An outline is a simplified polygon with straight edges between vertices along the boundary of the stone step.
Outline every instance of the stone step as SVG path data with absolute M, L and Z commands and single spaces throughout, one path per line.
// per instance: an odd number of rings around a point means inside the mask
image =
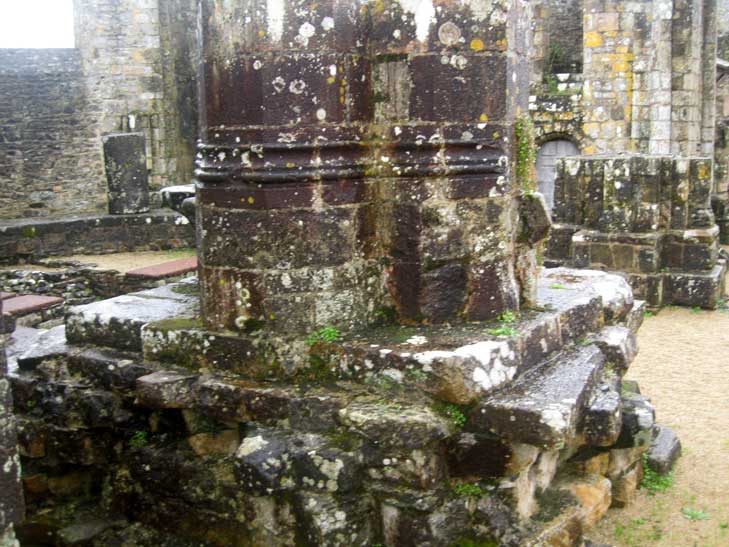
M 63 298 L 37 295 L 26 295 L 24 296 L 16 296 L 9 298 L 3 300 L 3 313 L 9 315 L 16 317 L 23 316 L 48 309 L 61 304 L 64 302 Z
M 66 321 L 66 333 L 69 342 L 75 344 L 92 344 L 124 350 L 142 351 L 141 335 L 142 327 L 147 323 L 172 319 L 191 319 L 199 314 L 199 305 L 196 280 L 186 280 L 154 289 L 133 293 L 94 303 L 70 308 Z
M 14 293 L 2 292 L 0 292 L 0 300 L 4 301 L 8 299 L 12 298 L 16 296 Z
M 566 447 L 577 437 L 583 419 L 592 400 L 594 390 L 601 381 L 606 358 L 596 345 L 578 347 L 558 356 L 549 363 L 519 378 L 514 384 L 480 403 L 471 417 L 474 426 L 482 430 L 490 431 L 511 442 L 529 444 L 548 450 Z
M 135 278 L 156 279 L 162 279 L 172 277 L 176 277 L 188 273 L 196 271 L 198 264 L 197 257 L 191 257 L 171 261 L 159 264 L 130 270 L 126 273 L 126 276 Z
M 67 356 L 71 349 L 68 345 L 66 339 L 66 329 L 64 325 L 60 325 L 41 333 L 37 338 L 34 344 L 24 352 L 18 356 L 17 361 L 20 370 L 32 370 L 39 364 L 48 359 L 63 357 Z

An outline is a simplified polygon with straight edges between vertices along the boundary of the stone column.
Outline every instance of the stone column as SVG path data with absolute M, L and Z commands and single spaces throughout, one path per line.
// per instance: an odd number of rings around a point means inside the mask
M 517 246 L 518 219 L 514 122 L 526 108 L 529 81 L 524 38 L 530 19 L 524 2 L 469 0 L 445 3 L 398 0 L 359 2 L 329 0 L 316 3 L 241 0 L 227 3 L 203 2 L 203 134 L 198 171 L 203 311 L 207 327 L 244 331 L 264 327 L 280 333 L 301 334 L 323 326 L 359 327 L 388 315 L 406 323 L 486 319 L 519 307 L 521 279 L 533 277 L 535 266 Z
M 15 539 L 13 527 L 23 518 L 24 512 L 23 496 L 20 478 L 20 460 L 17 448 L 17 440 L 10 385 L 6 377 L 7 373 L 7 363 L 6 359 L 2 309 L 2 301 L 0 301 L 0 547 L 16 547 L 20 545 Z

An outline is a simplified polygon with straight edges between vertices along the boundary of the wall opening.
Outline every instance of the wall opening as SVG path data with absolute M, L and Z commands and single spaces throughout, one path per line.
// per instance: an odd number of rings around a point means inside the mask
M 50 49 L 75 47 L 73 0 L 0 0 L 0 48 L 37 48 Z
M 583 4 L 581 0 L 547 0 L 545 4 L 547 10 L 546 31 L 547 47 L 545 55 L 544 79 L 548 80 L 556 74 L 580 74 L 583 69 Z
M 551 212 L 554 205 L 554 191 L 556 172 L 555 166 L 556 160 L 566 156 L 572 156 L 580 154 L 579 150 L 575 144 L 568 140 L 564 139 L 547 141 L 538 149 L 536 164 L 539 192 L 543 194 Z

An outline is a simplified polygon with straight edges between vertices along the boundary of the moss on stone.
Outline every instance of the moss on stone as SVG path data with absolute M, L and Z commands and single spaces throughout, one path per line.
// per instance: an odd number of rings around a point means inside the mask
M 520 189 L 525 192 L 533 192 L 537 190 L 536 173 L 536 146 L 534 138 L 534 128 L 531 119 L 527 116 L 523 116 L 516 121 L 514 126 L 516 143 L 516 182 Z
M 151 323 L 149 326 L 152 328 L 163 331 L 187 330 L 196 329 L 201 329 L 203 326 L 200 318 L 172 318 Z

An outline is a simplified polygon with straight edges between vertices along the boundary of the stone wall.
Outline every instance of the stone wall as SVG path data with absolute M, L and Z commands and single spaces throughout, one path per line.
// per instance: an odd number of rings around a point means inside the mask
M 566 74 L 557 79 L 545 73 L 549 52 L 550 4 L 544 4 L 536 11 L 540 16 L 535 25 L 535 44 L 530 56 L 532 67 L 532 116 L 545 139 L 566 136 L 580 144 L 585 154 L 631 151 L 646 153 L 712 156 L 714 137 L 715 36 L 718 22 L 716 1 L 679 0 L 624 3 L 610 0 L 584 0 L 581 4 L 584 14 L 582 34 L 583 43 L 577 47 L 584 56 L 581 87 L 565 85 L 576 77 Z
M 143 214 L 121 215 L 76 215 L 55 219 L 12 220 L 0 223 L 0 263 L 9 264 L 51 256 L 60 256 L 78 254 L 96 254 L 131 251 L 158 250 L 195 246 L 195 235 L 188 219 L 174 212 L 162 210 Z
M 0 50 L 0 122 L 4 135 L 0 142 L 1 181 L 4 190 L 0 196 L 0 216 L 7 218 L 46 216 L 103 211 L 106 206 L 106 187 L 101 146 L 102 134 L 140 130 L 147 135 L 148 166 L 152 188 L 189 181 L 192 175 L 196 121 L 193 87 L 195 67 L 194 6 L 191 0 L 160 1 L 154 0 L 75 0 L 76 50 Z
M 556 223 L 550 241 L 547 254 L 550 259 L 579 268 L 598 269 L 623 272 L 637 295 L 656 307 L 670 303 L 714 308 L 723 290 L 724 263 L 718 260 L 718 230 L 710 204 L 712 188 L 712 161 L 708 158 L 678 158 L 666 156 L 622 155 L 574 158 L 558 160 L 553 215 Z

